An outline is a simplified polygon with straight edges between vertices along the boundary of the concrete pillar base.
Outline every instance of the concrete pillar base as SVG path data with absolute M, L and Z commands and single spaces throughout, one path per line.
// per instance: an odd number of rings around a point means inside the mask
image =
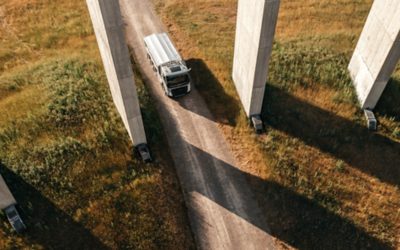
M 257 134 L 260 134 L 264 132 L 264 125 L 262 120 L 261 115 L 254 115 L 250 117 L 250 122 L 254 129 Z
M 367 123 L 367 126 L 370 131 L 377 131 L 377 120 L 373 112 L 374 111 L 372 111 L 368 109 L 364 109 L 364 112 Z
M 151 153 L 147 144 L 140 144 L 135 147 L 135 150 L 137 154 L 143 161 L 143 162 L 148 163 L 153 161 L 151 154 Z

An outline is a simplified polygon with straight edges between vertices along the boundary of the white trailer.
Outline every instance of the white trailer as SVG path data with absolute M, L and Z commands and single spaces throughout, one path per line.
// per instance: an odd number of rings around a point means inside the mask
M 177 51 L 169 37 L 166 33 L 160 33 L 158 34 L 153 34 L 144 38 L 144 42 L 146 47 L 148 57 L 152 64 L 154 69 L 157 73 L 163 87 L 165 94 L 170 97 L 176 97 L 185 95 L 191 91 L 191 78 L 189 73 L 190 71 L 186 65 L 186 64 Z
M 15 206 L 17 203 L 15 199 L 9 189 L 2 176 L 0 174 L 0 210 L 4 211 L 10 223 L 15 230 L 16 232 L 20 233 L 26 229 L 26 228 Z

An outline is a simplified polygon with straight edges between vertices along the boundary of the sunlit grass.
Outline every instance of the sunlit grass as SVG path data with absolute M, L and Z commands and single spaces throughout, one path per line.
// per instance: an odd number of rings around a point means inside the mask
M 372 0 L 348 1 L 307 0 L 282 1 L 270 67 L 270 71 L 263 112 L 267 128 L 267 134 L 257 137 L 253 136 L 231 80 L 236 14 L 236 0 L 214 1 L 199 1 L 156 0 L 157 10 L 163 17 L 179 49 L 186 59 L 203 60 L 203 69 L 192 69 L 196 79 L 200 79 L 196 87 L 200 91 L 217 120 L 224 124 L 222 128 L 240 162 L 243 169 L 269 182 L 275 182 L 329 212 L 361 229 L 371 236 L 398 248 L 399 222 L 396 207 L 400 206 L 400 194 L 394 176 L 398 176 L 397 156 L 400 130 L 399 89 L 399 68 L 395 74 L 376 110 L 381 124 L 379 133 L 375 136 L 366 132 L 365 121 L 358 105 L 347 69 L 348 64 L 369 11 Z M 318 218 L 321 223 L 331 224 L 332 228 L 324 227 L 313 232 L 309 220 L 303 217 L 306 207 L 296 207 L 297 210 L 272 208 L 275 212 L 271 215 L 271 203 L 287 205 L 292 201 L 278 198 L 286 195 L 270 193 L 273 201 L 267 199 L 266 190 L 256 189 L 260 202 L 266 206 L 265 213 L 274 223 L 276 216 L 283 218 L 273 228 L 278 236 L 301 248 L 320 247 L 324 244 L 313 237 L 337 235 L 340 225 L 335 225 L 333 217 Z M 364 242 L 353 229 L 353 233 L 346 233 L 354 245 Z M 299 232 L 292 232 L 297 228 L 310 228 L 311 233 L 298 238 Z M 381 142 L 387 137 L 390 142 Z M 340 244 L 347 244 L 343 238 Z M 211 73 L 203 74 L 208 69 Z
M 133 156 L 133 146 L 112 101 L 85 2 L 80 0 L 65 1 L 43 0 L 0 0 L 0 163 L 23 179 L 28 185 L 16 185 L 15 193 L 36 193 L 31 197 L 22 195 L 19 201 L 24 221 L 30 230 L 26 233 L 18 236 L 13 233 L 5 219 L 0 225 L 0 249 L 78 249 L 94 249 L 99 241 L 107 248 L 142 249 L 187 249 L 193 245 L 187 224 L 182 198 L 169 156 L 165 149 L 161 125 L 147 91 L 140 79 L 140 75 L 136 75 L 142 110 L 146 110 L 145 120 L 152 125 L 147 127 L 150 141 L 157 162 L 148 166 Z M 76 237 L 76 228 L 93 236 L 88 238 L 86 234 Z

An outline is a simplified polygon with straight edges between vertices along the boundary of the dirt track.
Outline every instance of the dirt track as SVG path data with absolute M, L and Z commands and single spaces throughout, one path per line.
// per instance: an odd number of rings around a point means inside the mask
M 274 239 L 268 234 L 269 230 L 262 216 L 258 205 L 249 189 L 244 173 L 239 170 L 225 140 L 204 101 L 195 89 L 187 96 L 174 100 L 165 96 L 158 80 L 150 65 L 145 53 L 143 37 L 150 34 L 166 30 L 154 11 L 150 1 L 136 0 L 120 0 L 121 8 L 126 26 L 126 33 L 129 45 L 133 49 L 135 57 L 145 81 L 150 89 L 161 117 L 168 141 L 184 194 L 192 229 L 194 234 L 197 246 L 202 249 L 274 249 Z

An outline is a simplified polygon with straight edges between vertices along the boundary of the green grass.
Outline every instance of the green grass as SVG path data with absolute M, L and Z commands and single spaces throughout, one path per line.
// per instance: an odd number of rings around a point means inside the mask
M 23 218 L 29 229 L 25 234 L 15 235 L 3 214 L 0 226 L 0 249 L 7 249 L 133 249 L 186 249 L 194 247 L 188 226 L 182 195 L 164 140 L 161 123 L 139 74 L 135 73 L 137 86 L 149 141 L 156 160 L 154 164 L 143 164 L 133 153 L 132 143 L 113 104 L 84 1 L 54 1 L 40 0 L 32 1 L 0 1 L 0 48 L 0 171 L 17 199 Z
M 56 204 L 72 218 L 79 210 L 79 218 L 85 218 L 76 220 L 80 226 L 92 232 L 104 244 L 111 247 L 136 247 L 140 249 L 158 248 L 171 248 L 175 241 L 185 236 L 185 229 L 175 224 L 176 216 L 170 208 L 183 210 L 183 202 L 180 198 L 179 187 L 170 166 L 164 158 L 168 156 L 158 154 L 160 148 L 155 146 L 161 139 L 160 124 L 149 101 L 142 102 L 143 107 L 147 112 L 146 120 L 150 119 L 154 125 L 148 129 L 149 134 L 154 134 L 150 139 L 156 153 L 157 163 L 153 165 L 144 165 L 137 159 L 131 157 L 131 146 L 124 128 L 113 107 L 101 66 L 97 63 L 77 59 L 63 60 L 59 59 L 39 66 L 27 72 L 20 74 L 19 79 L 26 81 L 39 82 L 42 87 L 40 94 L 46 93 L 47 97 L 41 112 L 21 118 L 2 126 L 0 130 L 0 158 L 3 165 L 14 172 L 29 184 L 32 189 L 37 190 L 44 196 Z M 37 227 L 33 222 L 42 223 L 46 216 L 58 216 L 56 212 L 52 214 L 43 214 L 29 207 L 21 206 L 23 213 L 27 214 L 26 223 L 36 231 L 21 237 L 21 248 L 30 242 L 28 236 L 35 238 L 38 233 L 46 234 L 49 239 L 35 244 L 36 247 L 72 247 L 82 243 L 83 239 L 68 239 L 56 245 L 50 239 L 55 236 L 50 232 Z M 139 91 L 142 100 L 149 100 L 147 92 L 139 82 Z M 3 239 L 14 237 L 7 224 L 3 224 L 2 230 L 8 232 Z M 5 85 L 16 84 L 12 78 L 3 78 L 0 82 Z M 118 226 L 118 238 L 114 235 L 117 228 L 109 227 L 110 223 Z M 31 202 L 29 197 L 21 197 L 22 203 Z M 190 243 L 190 237 L 182 239 L 187 247 Z M 45 224 L 49 228 L 55 227 L 55 223 Z M 159 196 L 168 191 L 168 198 Z M 87 242 L 85 246 L 89 247 L 94 242 Z M 19 88 L 24 89 L 22 81 Z M 92 209 L 92 203 L 97 205 Z M 16 192 L 23 192 L 17 188 Z
M 272 234 L 284 243 L 302 249 L 369 248 L 398 248 L 400 235 L 398 211 L 400 204 L 399 180 L 400 176 L 398 166 L 400 112 L 398 103 L 400 91 L 400 72 L 398 68 L 375 110 L 380 123 L 379 132 L 374 134 L 367 131 L 363 114 L 358 105 L 354 89 L 347 71 L 347 66 L 371 5 L 371 0 L 349 1 L 328 1 L 306 0 L 282 1 L 263 108 L 263 115 L 267 128 L 267 134 L 256 137 L 250 128 L 231 79 L 237 0 L 213 1 L 186 1 L 168 0 L 156 1 L 156 5 L 183 56 L 189 60 L 196 86 L 218 121 L 223 124 L 222 129 L 236 154 L 240 156 L 242 168 L 264 181 L 252 183 L 255 192 L 271 226 Z

